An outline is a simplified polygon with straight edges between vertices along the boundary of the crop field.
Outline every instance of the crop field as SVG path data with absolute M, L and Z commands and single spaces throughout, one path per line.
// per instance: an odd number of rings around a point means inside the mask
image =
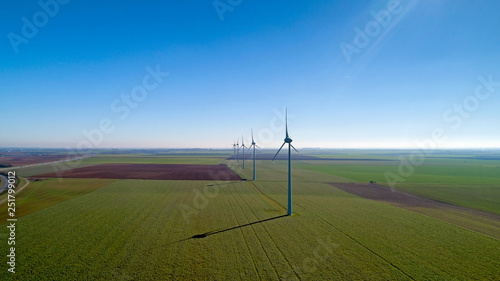
M 219 156 L 194 157 L 184 156 L 181 157 L 177 156 L 135 156 L 127 155 L 123 156 L 115 155 L 105 155 L 102 156 L 87 158 L 82 161 L 83 164 L 97 164 L 118 163 L 141 164 L 187 164 L 210 165 L 216 165 L 227 157 Z
M 396 183 L 393 187 L 437 200 L 449 203 L 495 213 L 500 214 L 500 167 L 500 160 L 470 160 L 447 158 L 440 159 L 427 159 L 423 165 L 413 167 L 414 171 L 409 177 L 404 177 L 404 181 Z M 361 182 L 375 181 L 380 184 L 388 184 L 385 173 L 390 172 L 398 176 L 399 162 L 394 159 L 393 165 L 380 165 L 363 162 L 357 164 L 310 162 L 306 164 L 297 164 L 300 168 L 338 176 Z
M 56 179 L 47 179 L 47 180 L 32 182 L 16 196 L 16 206 L 17 210 L 16 215 L 18 218 L 38 211 L 82 195 L 89 193 L 109 184 L 114 180 L 84 179 L 66 179 L 62 180 Z M 7 202 L 2 202 L 0 205 L 0 220 L 5 222 L 7 218 Z M 2 195 L 0 199 L 1 200 L 5 199 L 7 195 Z M 20 182 L 19 186 L 23 186 L 25 184 Z
M 34 175 L 48 173 L 59 173 L 63 171 L 83 167 L 95 165 L 96 164 L 83 164 L 82 161 L 72 161 L 68 162 L 58 163 L 28 167 L 16 169 L 16 173 L 21 176 L 25 177 L 29 177 Z
M 63 171 L 59 173 L 52 173 L 36 175 L 35 178 L 90 178 L 113 179 L 144 179 L 167 180 L 229 180 L 236 181 L 241 179 L 237 174 L 225 165 L 190 165 L 168 164 L 103 164 L 86 167 Z
M 17 169 L 18 174 L 22 176 L 28 177 L 41 174 L 50 173 L 61 173 L 62 171 L 102 164 L 181 164 L 204 165 L 216 165 L 223 161 L 226 157 L 217 155 L 197 156 L 190 155 L 172 156 L 144 154 L 115 154 L 107 154 L 105 155 L 100 155 L 75 161 L 30 167 L 24 167 L 20 169 Z
M 335 169 L 336 165 L 312 164 L 307 160 L 297 162 L 293 169 L 294 185 L 294 216 L 284 216 L 286 203 L 286 161 L 272 161 L 259 160 L 257 164 L 257 181 L 211 181 L 161 180 L 49 179 L 32 183 L 18 195 L 18 238 L 17 280 L 39 280 L 41 275 L 60 280 L 76 279 L 99 280 L 158 280 L 171 279 L 200 280 L 213 279 L 222 280 L 241 279 L 292 280 L 342 279 L 351 280 L 426 280 L 430 279 L 493 280 L 500 275 L 500 240 L 479 230 L 474 231 L 461 227 L 459 221 L 464 218 L 458 214 L 446 213 L 441 218 L 386 203 L 358 197 L 335 187 L 335 183 L 354 184 L 368 171 L 362 169 L 358 178 L 349 173 L 350 166 L 342 173 L 329 172 L 324 165 Z M 242 177 L 251 178 L 251 160 L 244 171 L 234 160 L 225 160 L 226 164 Z M 481 222 L 492 227 L 493 234 L 500 232 L 491 221 Z M 1 225 L 0 237 L 7 238 L 6 226 Z M 0 275 L 2 281 L 8 274 L 4 270 Z M 6 243 L 2 243 L 0 250 L 6 252 Z M 450 217 L 458 223 L 449 223 Z
M 400 209 L 357 198 L 319 183 L 307 185 L 309 196 L 297 196 L 296 217 L 283 217 L 281 212 L 256 192 L 249 182 L 231 183 L 208 189 L 210 183 L 183 181 L 151 181 L 121 180 L 87 194 L 20 219 L 20 232 L 27 235 L 18 241 L 24 245 L 19 265 L 23 270 L 18 276 L 25 280 L 43 276 L 59 279 L 81 278 L 86 279 L 203 279 L 211 277 L 217 279 L 254 278 L 276 279 L 280 277 L 314 279 L 330 276 L 351 279 L 359 278 L 388 280 L 423 279 L 439 276 L 443 278 L 464 277 L 488 278 L 497 274 L 498 252 L 493 250 L 499 246 L 499 241 Z M 271 182 L 262 184 L 258 187 L 278 202 L 284 201 L 285 195 L 275 195 L 282 188 Z M 194 203 L 194 190 L 205 192 L 207 201 Z M 474 244 L 475 253 L 459 250 L 468 248 L 470 242 Z M 179 211 L 179 205 L 188 211 L 184 214 Z M 300 183 L 296 188 L 302 190 L 305 183 Z M 436 243 L 425 243 L 430 238 Z
M 10 166 L 14 167 L 33 164 L 42 163 L 52 162 L 67 159 L 69 155 L 3 155 L 5 156 L 0 155 L 0 166 L 6 166 L 6 167 Z

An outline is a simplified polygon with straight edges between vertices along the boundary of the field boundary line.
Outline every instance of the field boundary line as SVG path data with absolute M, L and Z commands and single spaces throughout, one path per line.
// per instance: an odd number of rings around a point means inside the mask
M 256 274 L 258 275 L 260 280 L 263 280 L 260 276 L 259 271 L 255 262 L 255 261 L 252 257 L 252 251 L 251 251 L 247 240 L 241 228 L 239 228 L 240 233 L 243 238 L 245 242 L 246 248 L 250 258 L 252 260 L 253 270 L 254 268 Z M 235 190 L 233 186 L 231 186 L 232 189 L 231 194 L 235 202 L 243 213 L 244 214 L 243 210 L 241 206 L 238 202 L 234 195 Z M 233 212 L 233 214 L 237 223 L 241 224 L 238 219 L 234 211 Z M 227 201 L 231 207 L 231 209 L 234 210 L 234 207 L 232 203 L 231 205 L 231 201 Z M 245 218 L 247 219 L 247 223 L 251 223 L 250 222 L 246 216 L 245 214 Z
M 273 269 L 277 277 L 279 278 L 279 274 L 275 266 L 270 258 L 268 253 L 263 245 L 261 240 L 257 233 L 257 232 L 254 225 L 250 225 L 255 236 L 258 241 L 261 248 L 263 252 L 264 252 L 269 263 Z M 258 220 L 260 220 L 258 216 L 257 217 L 246 201 L 242 197 L 240 193 L 236 193 L 239 197 L 247 206 L 254 217 Z M 245 213 L 241 204 L 236 198 L 237 197 L 233 195 L 241 210 L 249 223 L 250 223 L 249 216 Z M 279 253 L 280 252 L 281 256 L 283 256 L 281 252 L 277 249 Z M 288 262 L 287 260 L 287 264 L 290 266 Z M 258 278 L 262 279 L 260 276 Z M 274 240 L 273 243 L 274 245 Z
M 248 181 L 248 183 L 258 194 L 272 205 L 273 205 L 283 212 L 286 212 L 286 209 L 280 204 L 268 196 L 261 192 L 258 188 L 252 181 Z
M 302 279 L 299 277 L 290 263 L 290 261 L 285 257 L 283 253 L 276 244 L 275 240 L 272 237 L 272 236 L 264 225 L 260 225 L 265 231 L 268 236 L 273 243 L 274 246 L 284 260 L 288 266 L 289 268 L 294 274 L 298 280 Z M 258 217 L 252 209 L 250 205 L 241 197 L 241 194 L 238 194 L 242 200 L 246 203 L 247 206 L 255 217 L 259 219 Z M 259 239 L 253 225 L 252 228 L 258 239 L 260 244 L 263 248 L 260 238 Z M 278 277 L 280 279 L 280 275 L 276 269 L 272 262 L 270 262 L 273 267 Z M 269 260 L 269 257 L 266 252 L 264 248 L 263 249 L 264 251 Z
M 384 258 L 384 257 L 368 247 L 350 235 L 340 229 L 320 216 L 318 215 L 314 215 L 329 225 L 334 229 L 336 230 L 350 239 L 370 252 L 381 259 L 388 264 L 412 280 L 416 280 L 410 275 L 388 260 Z M 308 209 L 306 208 L 305 208 L 301 205 L 296 203 L 293 203 L 306 210 Z M 312 215 L 315 212 L 311 212 Z
M 363 199 L 394 207 L 408 211 L 464 229 L 485 235 L 492 238 L 500 240 L 500 236 L 494 236 L 486 230 L 493 228 L 498 229 L 498 224 L 500 221 L 500 215 L 490 212 L 450 203 L 423 196 L 403 190 L 395 189 L 394 192 L 417 201 L 408 203 L 391 201 L 390 198 L 373 198 L 354 193 L 339 186 L 341 183 L 326 183 L 334 188 L 357 197 Z M 441 217 L 432 213 L 426 213 L 425 210 L 431 211 L 435 210 L 439 210 L 441 214 L 451 215 L 453 217 Z M 480 220 L 482 224 L 471 225 L 467 223 L 471 221 L 475 222 L 475 219 Z M 454 220 L 454 218 L 458 218 L 467 220 L 467 222 Z M 480 228 L 481 225 L 485 225 L 491 228 Z M 379 186 L 390 188 L 390 187 L 383 185 Z M 415 202 L 423 205 L 415 205 Z

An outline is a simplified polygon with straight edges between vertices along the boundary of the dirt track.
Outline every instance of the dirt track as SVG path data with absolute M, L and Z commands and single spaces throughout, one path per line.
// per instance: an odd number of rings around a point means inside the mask
M 389 203 L 401 207 L 413 210 L 417 210 L 418 208 L 441 209 L 441 210 L 458 211 L 467 213 L 476 216 L 493 220 L 500 222 L 500 215 L 478 210 L 446 203 L 430 199 L 406 192 L 390 188 L 386 186 L 366 183 L 331 183 L 331 185 L 342 190 L 357 196 L 368 199 Z
M 15 196 L 17 197 L 20 192 L 26 187 L 30 184 L 30 181 L 26 178 L 22 178 L 26 180 L 26 181 L 25 185 L 24 185 L 18 189 L 17 188 Z M 8 197 L 6 195 L 6 198 L 2 199 L 0 202 L 0 204 L 3 204 L 6 200 L 7 202 Z
M 164 180 L 195 180 L 238 181 L 242 179 L 226 165 L 201 165 L 157 164 L 103 164 L 63 171 L 56 173 L 49 173 L 30 177 L 33 178 L 89 178 L 114 179 L 141 179 Z

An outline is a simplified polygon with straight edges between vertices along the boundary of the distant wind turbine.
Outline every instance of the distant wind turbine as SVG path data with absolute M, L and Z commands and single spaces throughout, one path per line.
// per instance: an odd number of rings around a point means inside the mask
M 288 208 L 287 215 L 292 215 L 292 197 L 291 168 L 291 148 L 292 148 L 298 153 L 299 153 L 291 143 L 292 143 L 292 139 L 289 137 L 287 123 L 287 109 L 286 112 L 286 117 L 285 115 L 286 123 L 286 135 L 284 141 L 284 142 L 274 157 L 273 162 L 285 144 L 288 143 Z
M 252 147 L 253 145 L 253 178 L 254 182 L 256 180 L 256 176 L 255 161 L 255 151 L 256 147 L 257 147 L 261 148 L 255 143 L 253 136 L 253 130 L 251 131 L 252 139 L 252 143 L 249 148 L 248 150 L 250 150 Z
M 236 142 L 233 142 L 233 152 L 234 150 L 233 157 L 237 158 L 236 157 Z
M 242 137 L 242 144 L 240 148 L 242 148 L 242 161 L 243 159 L 242 169 L 245 169 L 245 146 L 243 136 Z
M 236 149 L 236 153 L 237 163 L 239 163 L 239 142 L 238 144 L 239 140 L 237 140 L 236 147 L 237 151 Z

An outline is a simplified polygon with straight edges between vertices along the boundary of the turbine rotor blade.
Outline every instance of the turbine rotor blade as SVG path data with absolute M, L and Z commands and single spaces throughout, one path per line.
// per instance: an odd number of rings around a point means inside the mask
M 256 147 L 259 148 L 261 148 L 259 146 L 255 144 Z
M 286 110 L 286 119 L 285 117 L 286 121 L 286 138 L 289 138 L 288 132 L 287 121 L 287 107 Z
M 290 146 L 298 153 L 301 153 L 293 146 L 290 142 Z
M 274 160 L 277 156 L 283 147 L 286 143 L 287 142 L 284 142 L 281 147 L 280 147 L 278 151 L 273 158 L 272 161 L 274 161 Z

